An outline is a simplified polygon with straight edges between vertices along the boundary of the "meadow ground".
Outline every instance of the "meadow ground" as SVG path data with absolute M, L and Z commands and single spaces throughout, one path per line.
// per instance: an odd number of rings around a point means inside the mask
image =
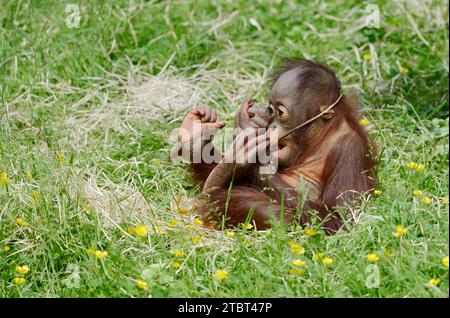
M 0 1 L 0 279 L 0 297 L 369 297 L 448 297 L 448 9 L 446 1 L 371 1 L 380 8 L 380 28 L 365 28 L 366 5 L 359 1 L 62 1 L 4 1 Z M 354 214 L 354 220 L 335 236 L 327 236 L 321 231 L 307 232 L 298 225 L 278 226 L 266 232 L 238 229 L 229 232 L 211 232 L 199 226 L 194 212 L 183 206 L 200 191 L 188 179 L 183 165 L 169 162 L 170 135 L 188 109 L 203 102 L 217 108 L 230 126 L 233 112 L 251 93 L 261 105 L 267 95 L 269 75 L 283 57 L 308 57 L 327 63 L 337 71 L 345 90 L 357 89 L 370 137 L 379 144 L 378 193 L 365 199 L 359 208 L 346 208 Z M 77 27 L 76 8 L 81 12 Z

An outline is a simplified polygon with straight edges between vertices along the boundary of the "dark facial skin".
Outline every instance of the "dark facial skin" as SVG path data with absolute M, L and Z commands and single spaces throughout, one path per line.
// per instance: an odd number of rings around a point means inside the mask
M 271 89 L 269 96 L 269 106 L 267 107 L 267 111 L 271 119 L 271 125 L 277 129 L 279 138 L 282 136 L 288 131 L 297 125 L 295 115 L 295 107 L 297 100 L 295 93 L 296 91 L 296 81 L 299 69 L 293 69 L 286 72 L 280 76 Z M 290 165 L 298 152 L 299 148 L 298 143 L 294 142 L 294 135 L 292 134 L 279 142 L 279 150 L 273 154 L 278 157 L 278 164 L 282 167 L 286 167 Z

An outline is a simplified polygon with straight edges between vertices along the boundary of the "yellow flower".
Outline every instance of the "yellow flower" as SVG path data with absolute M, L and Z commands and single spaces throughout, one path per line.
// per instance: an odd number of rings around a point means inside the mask
M 228 277 L 228 272 L 225 270 L 220 269 L 218 270 L 217 270 L 213 276 L 215 276 L 213 277 L 219 280 L 226 280 Z
M 373 192 L 374 195 L 378 195 L 377 196 L 382 194 L 382 191 L 377 189 L 376 188 Z
M 384 250 L 383 254 L 388 257 L 390 257 L 394 256 L 394 252 L 393 254 L 389 249 L 384 249 Z
M 2 171 L 0 171 L 0 186 L 5 186 L 8 182 L 8 176 L 6 172 Z
M 408 168 L 411 169 L 416 169 L 418 165 L 417 163 L 413 162 L 409 162 L 407 165 Z
M 31 172 L 27 172 L 26 175 L 27 179 L 30 181 L 34 180 L 33 179 L 33 177 L 31 173 Z
M 305 270 L 303 269 L 291 269 L 290 268 L 289 273 L 295 276 L 300 276 L 304 274 L 305 272 Z
M 158 160 L 154 160 L 156 161 L 153 161 L 153 164 L 156 166 L 160 166 L 161 164 L 162 163 Z
M 179 250 L 175 250 L 173 253 L 175 257 L 183 257 L 184 255 L 183 251 Z
M 37 205 L 39 204 L 40 193 L 35 191 L 34 190 L 31 194 L 33 199 L 34 204 Z
M 203 221 L 199 219 L 195 218 L 194 220 L 194 224 L 198 226 L 203 226 Z
M 311 228 L 305 228 L 305 230 L 304 230 L 307 235 L 312 237 L 312 236 L 316 235 L 317 232 L 313 229 Z
M 197 243 L 201 240 L 202 236 L 200 235 L 198 235 L 192 238 L 192 242 L 194 245 L 199 244 Z
M 26 221 L 21 218 L 16 218 L 16 223 L 20 226 L 27 226 L 28 224 Z
M 415 170 L 419 172 L 423 172 L 425 170 L 425 166 L 422 164 L 417 164 L 417 167 L 416 165 Z
M 84 207 L 85 210 L 89 212 L 92 212 L 94 208 L 92 205 L 88 204 L 87 203 Z
M 405 67 L 401 67 L 401 73 L 406 75 L 409 71 L 409 69 Z
M 162 227 L 156 226 L 155 229 L 155 233 L 160 234 L 164 234 L 165 232 L 165 230 L 163 229 L 160 228 Z
M 127 233 L 130 234 L 135 234 L 135 228 L 127 228 Z
M 365 118 L 361 118 L 359 121 L 360 126 L 364 127 L 368 125 L 369 125 L 370 122 L 369 122 L 367 118 L 363 117 Z
M 235 233 L 231 231 L 227 231 L 226 234 L 227 237 L 231 238 L 235 237 Z
M 243 229 L 250 230 L 253 228 L 253 225 L 249 223 L 245 223 L 247 224 L 242 224 Z
M 147 291 L 148 290 L 148 286 L 147 282 L 144 281 L 139 279 L 136 279 L 135 282 L 138 288 L 142 289 Z
M 171 220 L 167 225 L 170 227 L 175 227 L 179 222 L 179 220 L 173 219 L 175 220 Z
M 294 254 L 298 254 L 303 255 L 305 252 L 305 248 L 301 247 L 300 246 L 299 244 L 291 242 L 292 243 L 289 243 L 291 251 Z
M 295 259 L 297 260 L 292 261 L 292 265 L 298 267 L 304 267 L 306 263 L 305 262 L 305 261 L 299 259 Z
M 367 258 L 367 260 L 371 263 L 375 263 L 381 258 L 375 253 L 371 253 L 369 254 L 368 254 L 366 258 Z
M 179 262 L 173 262 L 172 265 L 173 268 L 178 269 L 182 266 L 181 265 Z
M 4 245 L 3 248 L 4 251 L 7 252 L 11 249 L 10 248 L 8 245 Z
M 367 61 L 368 61 L 372 60 L 372 55 L 368 53 L 367 53 L 363 55 L 363 59 Z
M 442 264 L 446 267 L 448 268 L 449 266 L 449 256 L 445 256 L 447 257 L 442 258 Z
M 17 273 L 22 274 L 20 275 L 24 275 L 29 272 L 30 269 L 29 266 L 25 265 L 21 266 L 17 265 L 15 269 Z
M 397 225 L 396 230 L 397 231 L 392 234 L 397 238 L 399 238 L 408 231 L 408 228 L 405 228 L 401 225 Z
M 26 279 L 22 277 L 15 277 L 13 280 L 13 282 L 14 284 L 19 286 L 25 283 L 26 281 Z
M 58 153 L 57 156 L 58 161 L 62 164 L 66 163 L 65 162 L 65 155 L 62 153 Z
M 415 196 L 419 196 L 423 195 L 423 191 L 422 191 L 418 189 L 414 190 L 413 191 L 413 195 Z
M 88 249 L 87 248 L 86 253 L 90 255 L 92 254 L 95 254 L 96 250 L 91 248 L 92 249 Z
M 441 201 L 442 204 L 447 205 L 449 204 L 449 199 L 447 198 L 442 198 Z
M 312 259 L 315 261 L 322 260 L 324 258 L 325 254 L 323 253 L 318 253 L 314 255 L 313 255 Z
M 144 236 L 148 233 L 148 229 L 146 225 L 142 224 L 139 225 L 134 228 L 134 233 L 135 233 L 140 236 Z
M 432 279 L 430 279 L 428 283 L 431 285 L 436 286 L 440 284 L 441 280 L 442 279 L 436 278 Z
M 427 205 L 431 204 L 431 200 L 430 198 L 425 196 L 425 198 L 424 196 L 421 200 L 422 203 Z
M 108 253 L 105 251 L 96 250 L 94 253 L 97 259 L 102 259 L 108 256 Z
M 333 263 L 333 259 L 328 257 L 326 257 L 322 259 L 323 264 L 327 265 L 327 266 L 332 264 Z

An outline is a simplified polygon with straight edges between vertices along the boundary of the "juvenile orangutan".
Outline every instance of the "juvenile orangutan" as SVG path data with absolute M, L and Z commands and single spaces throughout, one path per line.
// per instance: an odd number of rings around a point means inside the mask
M 250 212 L 250 221 L 259 229 L 265 229 L 271 226 L 271 220 L 283 220 L 287 223 L 297 219 L 304 225 L 312 222 L 312 216 L 316 215 L 326 233 L 335 233 L 342 225 L 342 219 L 335 209 L 345 203 L 357 200 L 360 196 L 372 190 L 375 186 L 372 155 L 366 132 L 358 123 L 358 113 L 356 101 L 342 94 L 340 83 L 335 74 L 329 67 L 310 60 L 289 60 L 274 74 L 267 107 L 263 109 L 256 107 L 250 97 L 237 112 L 234 126 L 236 130 L 260 130 L 270 127 L 267 133 L 258 133 L 246 138 L 237 133 L 232 144 L 223 155 L 212 146 L 211 138 L 215 131 L 224 127 L 225 123 L 220 121 L 215 110 L 208 106 L 201 106 L 188 113 L 180 127 L 179 140 L 190 152 L 190 171 L 194 180 L 200 184 L 203 190 L 197 201 L 197 210 L 209 224 L 232 226 L 245 222 Z M 275 158 L 278 164 L 273 174 L 261 174 L 262 163 L 254 160 L 261 150 L 269 152 L 271 158 Z M 276 148 L 269 136 L 271 131 L 277 131 Z M 194 159 L 195 148 L 197 153 L 208 154 L 211 159 L 205 160 L 204 156 Z M 203 124 L 196 133 L 194 127 L 195 122 Z

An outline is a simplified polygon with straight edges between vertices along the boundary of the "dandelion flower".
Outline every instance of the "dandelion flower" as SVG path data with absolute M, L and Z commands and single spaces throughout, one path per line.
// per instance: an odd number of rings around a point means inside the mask
M 86 253 L 90 255 L 95 254 L 96 250 L 91 248 L 89 249 L 88 250 L 87 248 Z
M 22 274 L 20 275 L 24 275 L 29 272 L 30 269 L 29 266 L 25 265 L 21 266 L 17 265 L 15 269 L 17 273 Z
M 382 194 L 382 191 L 377 189 L 376 188 L 373 192 L 374 195 L 378 195 L 377 196 Z
M 408 74 L 409 70 L 409 69 L 405 67 L 401 67 L 400 72 L 401 70 L 401 73 L 405 75 Z
M 305 228 L 305 230 L 304 230 L 307 235 L 311 237 L 315 235 L 316 235 L 317 232 L 313 229 L 311 228 Z
M 422 191 L 418 189 L 414 190 L 413 191 L 413 195 L 415 196 L 419 196 L 423 195 L 423 191 Z
M 175 250 L 173 253 L 175 257 L 183 257 L 184 255 L 183 251 L 179 250 Z
M 144 236 L 148 233 L 148 229 L 146 225 L 142 224 L 139 225 L 134 228 L 134 233 L 135 233 L 140 236 Z
M 65 155 L 62 153 L 58 153 L 57 156 L 58 161 L 62 164 L 65 164 L 66 160 L 65 159 Z
M 88 212 L 92 212 L 94 208 L 92 205 L 88 204 L 87 203 L 84 207 L 84 209 Z
M 447 198 L 442 198 L 441 201 L 442 204 L 447 205 L 449 204 L 449 199 Z
M 2 171 L 0 171 L 0 186 L 6 186 L 6 185 L 8 182 L 8 176 L 6 172 Z
M 160 166 L 161 164 L 162 163 L 158 160 L 156 160 L 152 163 L 156 166 Z
M 375 263 L 381 258 L 375 253 L 371 253 L 366 256 L 368 262 L 369 261 L 371 263 Z
M 396 230 L 397 231 L 392 234 L 397 238 L 399 238 L 408 231 L 408 228 L 405 228 L 401 225 L 397 225 Z
M 13 280 L 13 282 L 14 284 L 19 286 L 25 283 L 26 281 L 26 279 L 22 277 L 15 277 Z
M 316 253 L 318 254 L 314 254 L 312 258 L 314 261 L 322 260 L 324 258 L 325 254 L 323 253 Z
M 235 233 L 231 231 L 227 231 L 226 234 L 227 237 L 231 238 L 235 237 Z
M 142 289 L 147 291 L 148 289 L 148 283 L 142 280 L 138 279 L 136 279 L 135 282 L 138 288 Z
M 11 249 L 10 248 L 8 245 L 4 245 L 3 248 L 4 251 L 7 252 Z
M 303 269 L 299 269 L 295 268 L 297 269 L 291 269 L 290 268 L 289 273 L 295 276 L 300 276 L 304 274 L 305 272 L 305 270 Z
M 289 245 L 290 245 L 291 252 L 294 254 L 296 254 L 303 255 L 305 252 L 305 248 L 301 247 L 300 246 L 299 244 L 291 242 Z
M 422 203 L 427 205 L 431 204 L 431 200 L 430 198 L 425 196 L 425 198 L 424 196 L 421 200 Z
M 449 256 L 445 256 L 447 257 L 442 258 L 442 264 L 446 267 L 448 268 L 449 266 Z
M 20 226 L 27 226 L 28 224 L 26 221 L 21 218 L 16 218 L 16 223 Z
M 298 267 L 304 267 L 306 263 L 305 262 L 305 261 L 299 259 L 295 259 L 297 260 L 292 261 L 292 265 Z
M 203 221 L 199 219 L 195 218 L 194 220 L 194 224 L 198 226 L 203 226 Z
M 171 220 L 167 225 L 170 227 L 175 227 L 179 222 L 179 220 L 173 219 L 175 220 Z
M 369 53 L 367 53 L 363 55 L 363 59 L 366 61 L 371 61 L 372 59 L 372 55 Z
M 369 122 L 367 118 L 361 118 L 359 121 L 360 126 L 364 127 L 368 125 L 369 125 L 370 122 Z
M 416 169 L 418 165 L 417 163 L 413 162 L 409 162 L 407 165 L 408 168 L 411 169 Z
M 34 204 L 37 205 L 39 204 L 40 193 L 35 191 L 34 190 L 31 194 L 33 199 Z
M 430 279 L 428 283 L 431 285 L 436 286 L 440 284 L 441 280 L 442 279 L 436 278 L 432 278 L 434 279 Z
M 192 238 L 192 242 L 194 245 L 199 244 L 197 243 L 201 240 L 202 236 L 198 235 L 199 236 L 196 236 Z
M 250 230 L 253 228 L 253 225 L 249 223 L 245 223 L 247 224 L 242 224 L 243 229 Z
M 108 255 L 109 254 L 105 251 L 96 250 L 94 254 L 97 259 L 102 259 L 107 257 Z
M 425 170 L 425 166 L 422 164 L 417 164 L 417 167 L 416 165 L 415 170 L 419 172 L 423 172 Z
M 173 262 L 172 265 L 173 268 L 177 269 L 181 268 L 181 264 L 178 262 Z
M 327 265 L 327 266 L 332 264 L 333 263 L 333 259 L 328 257 L 326 257 L 322 259 L 323 264 Z
M 217 270 L 213 276 L 218 280 L 226 280 L 228 277 L 228 272 L 225 270 L 220 269 L 218 270 Z

